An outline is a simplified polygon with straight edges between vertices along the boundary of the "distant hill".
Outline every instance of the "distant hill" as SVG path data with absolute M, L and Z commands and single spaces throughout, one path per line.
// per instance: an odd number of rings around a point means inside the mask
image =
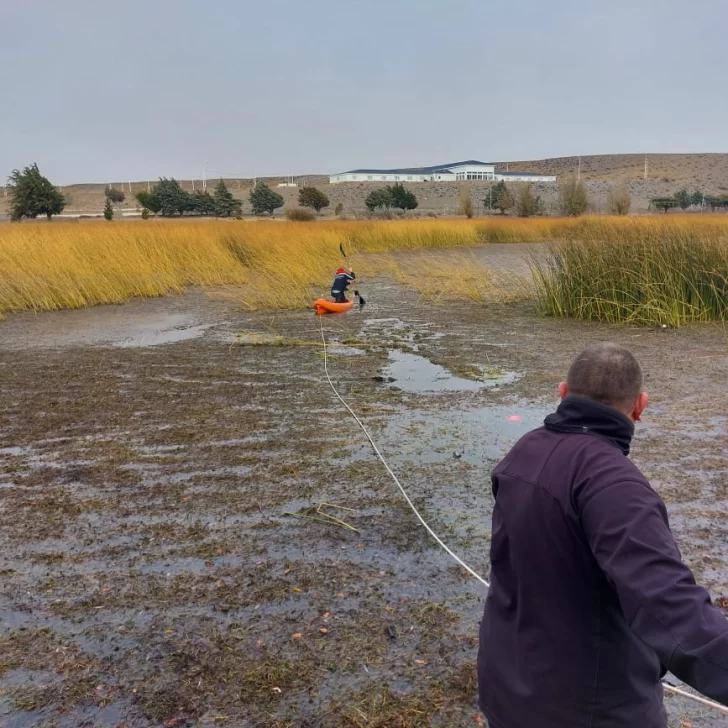
M 646 212 L 651 198 L 671 195 L 683 188 L 693 191 L 697 189 L 709 194 L 723 194 L 728 192 L 728 154 L 718 153 L 698 154 L 647 154 L 648 178 L 644 179 L 645 154 L 581 156 L 581 177 L 585 180 L 590 195 L 592 212 L 605 212 L 607 192 L 616 183 L 626 182 L 633 198 L 632 212 Z M 479 182 L 455 183 L 418 183 L 411 186 L 420 201 L 419 211 L 449 215 L 457 213 L 459 196 L 462 186 L 471 187 L 477 210 L 482 211 L 482 200 L 489 185 Z M 321 188 L 330 197 L 331 205 L 324 213 L 331 214 L 338 203 L 343 205 L 345 215 L 364 212 L 364 200 L 368 191 L 381 185 L 367 182 L 329 185 L 327 175 L 301 175 L 294 179 L 299 185 L 312 184 Z M 496 166 L 497 171 L 529 171 L 562 177 L 577 173 L 579 158 L 574 156 L 548 159 L 499 162 Z M 62 188 L 69 201 L 66 214 L 100 214 L 104 204 L 104 184 L 74 184 Z M 248 195 L 252 186 L 252 179 L 225 179 L 233 194 L 244 201 L 244 213 L 249 214 Z M 298 188 L 276 187 L 286 179 L 282 177 L 261 178 L 283 196 L 286 208 L 296 206 Z M 558 184 L 536 184 L 547 211 L 555 212 L 557 207 Z M 127 192 L 128 183 L 123 183 L 128 199 L 120 206 L 132 214 L 137 210 L 133 194 L 147 187 L 147 181 L 131 182 L 132 193 Z M 7 213 L 7 199 L 0 195 L 0 215 Z M 189 180 L 180 180 L 183 187 L 191 191 L 193 183 Z M 217 180 L 209 180 L 208 189 L 212 188 Z M 201 183 L 196 179 L 194 188 L 199 189 Z
M 728 154 L 720 153 L 704 153 L 700 154 L 657 154 L 593 155 L 581 157 L 581 175 L 586 180 L 596 180 L 628 182 L 642 180 L 644 176 L 644 164 L 646 158 L 648 165 L 648 180 L 659 181 L 675 184 L 678 189 L 684 186 L 690 188 L 709 188 L 715 192 L 728 189 Z M 579 156 L 537 160 L 511 162 L 507 165 L 510 171 L 530 171 L 560 175 L 576 174 L 579 164 Z M 497 170 L 505 170 L 506 166 L 505 161 L 497 164 Z

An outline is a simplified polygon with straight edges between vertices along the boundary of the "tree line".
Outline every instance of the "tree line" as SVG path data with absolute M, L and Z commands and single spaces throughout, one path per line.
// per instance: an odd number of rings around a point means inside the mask
M 713 212 L 720 208 L 724 210 L 728 210 L 728 195 L 719 195 L 707 194 L 701 191 L 697 190 L 691 193 L 687 189 L 682 189 L 670 197 L 666 197 L 652 198 L 651 205 L 662 212 L 667 213 L 670 209 L 679 208 L 684 211 L 694 207 L 702 208 L 710 207 Z
M 239 217 L 242 213 L 242 201 L 232 194 L 223 180 L 219 180 L 212 193 L 205 190 L 185 191 L 176 179 L 162 177 L 156 185 L 134 195 L 145 218 L 151 214 L 165 216 L 196 216 Z M 9 179 L 10 209 L 11 219 L 34 218 L 45 214 L 49 218 L 62 212 L 67 202 L 60 190 L 41 174 L 36 163 L 21 170 L 14 170 Z M 515 192 L 502 180 L 489 187 L 483 202 L 484 208 L 506 214 L 512 211 L 523 218 L 544 213 L 544 205 L 530 183 L 519 185 Z M 365 206 L 372 213 L 397 209 L 403 212 L 416 209 L 419 204 L 416 194 L 399 183 L 370 191 L 365 200 Z M 686 210 L 695 207 L 728 210 L 728 195 L 711 195 L 698 190 L 691 193 L 684 189 L 669 197 L 652 198 L 651 206 L 666 213 L 675 208 Z M 589 196 L 584 182 L 574 177 L 567 177 L 561 181 L 557 208 L 564 216 L 580 216 L 589 209 Z M 284 205 L 284 198 L 263 182 L 258 182 L 248 194 L 253 215 L 273 214 Z M 610 188 L 607 197 L 607 210 L 612 214 L 627 215 L 631 207 L 631 197 L 625 183 Z M 320 190 L 312 186 L 304 186 L 299 189 L 298 203 L 301 208 L 309 208 L 318 214 L 330 204 L 329 198 Z M 114 207 L 125 200 L 124 192 L 110 186 L 105 191 L 104 217 L 111 221 L 115 215 Z M 460 197 L 459 212 L 467 217 L 473 217 L 474 208 L 470 189 L 464 189 Z M 291 214 L 291 219 L 315 219 L 302 214 Z M 336 215 L 341 213 L 343 205 L 337 204 Z
M 205 190 L 185 191 L 176 179 L 163 177 L 152 188 L 135 193 L 135 197 L 145 218 L 152 214 L 164 216 L 175 216 L 190 215 L 198 216 L 239 217 L 242 213 L 242 201 L 234 197 L 223 180 L 219 180 L 212 194 Z M 61 213 L 67 205 L 67 200 L 58 188 L 40 173 L 38 165 L 34 163 L 21 170 L 14 170 L 9 178 L 10 214 L 12 220 L 33 219 L 45 214 L 48 219 Z M 253 214 L 258 215 L 267 214 L 271 215 L 284 204 L 284 198 L 263 182 L 258 182 L 250 192 L 249 198 Z M 299 205 L 313 209 L 318 213 L 331 204 L 328 198 L 322 191 L 310 186 L 304 186 L 299 191 Z M 111 186 L 105 189 L 104 217 L 111 221 L 115 215 L 114 206 L 124 202 L 126 196 L 123 191 Z

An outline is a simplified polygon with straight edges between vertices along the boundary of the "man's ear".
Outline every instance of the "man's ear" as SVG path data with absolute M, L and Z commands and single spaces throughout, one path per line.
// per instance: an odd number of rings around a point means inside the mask
M 635 422 L 639 422 L 644 411 L 648 405 L 649 399 L 647 392 L 641 392 L 635 402 L 634 408 L 632 414 L 632 418 Z
M 568 386 L 566 382 L 561 382 L 558 389 L 560 397 L 563 400 L 568 394 Z

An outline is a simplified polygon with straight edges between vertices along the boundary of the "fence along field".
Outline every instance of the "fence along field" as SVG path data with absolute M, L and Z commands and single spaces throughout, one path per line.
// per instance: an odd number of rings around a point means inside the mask
M 477 302 L 491 301 L 494 287 L 503 289 L 503 280 L 494 285 L 492 272 L 467 254 L 467 247 L 490 243 L 553 242 L 547 255 L 532 262 L 535 286 L 512 286 L 522 296 L 536 296 L 548 314 L 606 321 L 672 325 L 726 318 L 728 290 L 728 217 L 684 216 L 631 218 L 525 219 L 373 221 L 350 221 L 307 223 L 174 221 L 26 224 L 3 226 L 0 236 L 0 314 L 24 310 L 53 310 L 123 302 L 135 296 L 153 297 L 183 292 L 187 286 L 233 286 L 236 298 L 247 308 L 304 308 L 329 285 L 332 272 L 341 262 L 340 243 L 353 253 L 384 254 L 402 251 L 460 248 L 446 263 L 441 256 L 419 257 L 415 268 L 418 287 L 426 294 Z M 406 271 L 391 262 L 383 265 L 380 255 L 356 258 L 363 271 L 386 273 L 408 283 Z M 462 269 L 466 262 L 469 272 L 463 284 Z

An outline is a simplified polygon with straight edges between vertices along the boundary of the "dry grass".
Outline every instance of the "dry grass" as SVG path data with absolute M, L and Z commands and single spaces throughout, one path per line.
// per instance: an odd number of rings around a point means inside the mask
M 307 223 L 220 221 L 167 221 L 96 223 L 31 223 L 0 227 L 0 313 L 26 309 L 47 310 L 123 302 L 134 296 L 159 296 L 182 291 L 187 285 L 225 286 L 245 308 L 304 308 L 328 287 L 333 270 L 343 262 L 338 246 L 343 245 L 351 265 L 354 253 L 378 254 L 399 251 L 461 248 L 457 255 L 420 257 L 409 266 L 406 281 L 429 297 L 482 302 L 523 295 L 523 283 L 500 279 L 463 249 L 490 242 L 584 241 L 597 246 L 629 245 L 670 238 L 683 241 L 687 246 L 728 239 L 728 216 L 669 216 L 642 218 L 518 219 L 367 221 L 346 221 Z M 380 263 L 381 271 L 405 281 L 402 271 L 394 260 Z M 353 259 L 355 269 L 368 264 L 362 255 Z
M 329 284 L 333 270 L 343 262 L 338 245 L 345 244 L 346 253 L 470 245 L 480 242 L 478 226 L 461 221 L 339 222 L 319 224 L 264 222 L 157 221 L 145 223 L 123 222 L 109 223 L 33 223 L 3 226 L 0 230 L 0 313 L 27 309 L 44 310 L 85 307 L 105 303 L 119 303 L 135 296 L 153 297 L 181 291 L 188 285 L 215 286 L 236 286 L 235 295 L 246 308 L 292 308 L 306 306 Z
M 363 263 L 362 271 L 367 275 L 381 275 L 394 279 L 399 283 L 415 290 L 428 300 L 443 301 L 460 301 L 478 304 L 507 302 L 532 297 L 533 287 L 530 280 L 511 271 L 500 271 L 488 267 L 466 248 L 450 251 L 447 255 L 437 253 L 415 254 L 403 260 L 390 254 L 368 256 Z

